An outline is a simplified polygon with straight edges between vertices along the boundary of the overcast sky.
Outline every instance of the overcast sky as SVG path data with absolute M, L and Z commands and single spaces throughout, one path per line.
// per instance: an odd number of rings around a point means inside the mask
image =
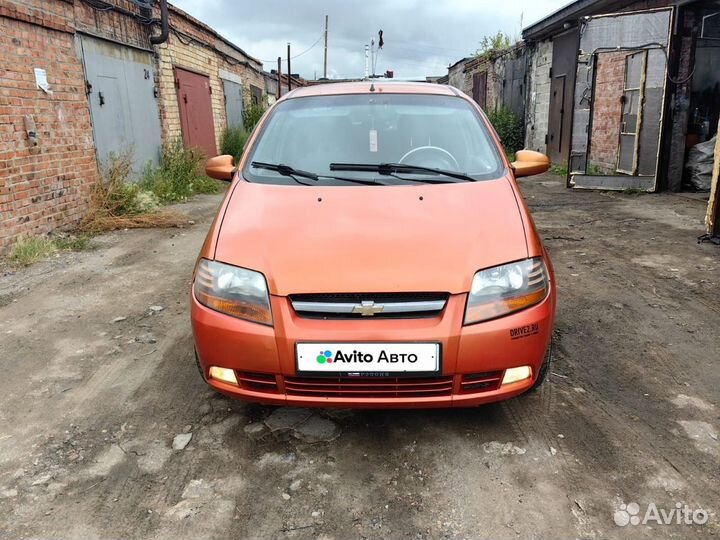
M 476 51 L 483 36 L 502 30 L 514 37 L 520 37 L 521 22 L 525 26 L 540 19 L 566 4 L 567 0 L 363 0 L 185 0 L 171 0 L 174 4 L 209 25 L 251 55 L 263 61 L 267 71 L 276 67 L 277 56 L 283 56 L 283 70 L 287 69 L 285 62 L 288 40 L 292 45 L 292 65 L 292 71 L 308 78 L 321 77 L 323 68 L 323 42 L 324 16 L 329 14 L 328 75 L 331 79 L 364 76 L 364 45 L 382 29 L 384 33 L 385 46 L 376 59 L 376 73 L 394 70 L 396 78 L 422 78 L 428 75 L 441 75 L 447 73 L 447 66 Z

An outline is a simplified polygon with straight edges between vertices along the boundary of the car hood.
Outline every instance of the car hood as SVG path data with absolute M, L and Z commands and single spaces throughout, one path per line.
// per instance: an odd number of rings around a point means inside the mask
M 525 233 L 515 194 L 507 177 L 489 181 L 430 185 L 302 187 L 237 182 L 226 209 L 216 244 L 215 260 L 259 271 L 266 276 L 271 294 L 284 296 L 295 293 L 416 292 L 425 291 L 459 293 L 468 291 L 473 275 L 477 270 L 528 257 Z

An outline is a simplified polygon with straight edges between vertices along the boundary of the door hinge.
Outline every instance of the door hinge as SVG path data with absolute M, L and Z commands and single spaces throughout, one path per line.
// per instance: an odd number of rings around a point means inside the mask
M 174 82 L 175 84 L 175 88 L 178 89 L 180 88 L 180 82 L 178 78 L 176 78 Z
M 549 140 L 548 135 L 547 133 L 545 136 L 545 144 L 547 145 Z
M 549 69 L 549 78 L 552 79 L 553 73 L 552 65 Z
M 86 95 L 88 95 L 92 93 L 92 85 L 89 80 L 87 80 L 85 81 L 86 91 Z

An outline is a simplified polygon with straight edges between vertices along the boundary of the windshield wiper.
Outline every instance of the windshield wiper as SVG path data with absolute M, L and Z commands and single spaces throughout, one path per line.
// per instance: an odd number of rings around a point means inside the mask
M 276 164 L 255 161 L 251 162 L 251 167 L 274 171 L 284 176 L 290 177 L 298 183 L 302 185 L 310 186 L 315 185 L 299 181 L 297 177 L 306 178 L 317 181 L 320 179 L 331 179 L 365 185 L 386 185 L 385 183 L 375 180 L 358 179 L 354 178 L 348 178 L 330 175 L 322 175 L 302 170 L 296 169 L 288 165 L 282 164 Z
M 353 171 L 376 172 L 382 175 L 393 176 L 398 173 L 407 173 L 436 174 L 467 181 L 475 182 L 476 179 L 463 173 L 452 171 L 408 164 L 394 163 L 368 164 L 338 163 L 331 163 L 328 168 L 332 171 Z M 447 181 L 436 179 L 412 179 L 412 181 L 435 183 L 446 183 Z
M 314 173 L 293 168 L 293 167 L 283 164 L 276 164 L 254 161 L 250 163 L 252 167 L 257 168 L 264 169 L 276 172 L 284 176 L 290 177 L 301 185 L 311 186 L 314 185 L 299 181 L 298 177 L 311 179 L 317 181 L 318 179 L 318 175 Z

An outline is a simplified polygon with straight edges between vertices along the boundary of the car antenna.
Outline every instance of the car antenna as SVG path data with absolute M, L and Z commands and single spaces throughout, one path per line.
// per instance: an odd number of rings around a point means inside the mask
M 374 83 L 371 83 L 370 92 L 375 92 L 375 88 Z

